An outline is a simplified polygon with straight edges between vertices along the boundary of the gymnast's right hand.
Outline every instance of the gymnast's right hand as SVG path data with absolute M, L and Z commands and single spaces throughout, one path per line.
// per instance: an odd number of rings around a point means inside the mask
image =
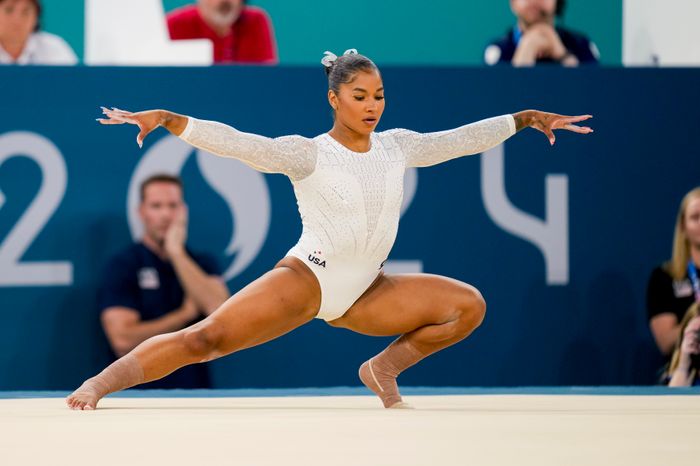
M 153 110 L 134 113 L 115 108 L 109 109 L 105 107 L 101 107 L 103 114 L 108 118 L 101 118 L 96 121 L 106 125 L 127 123 L 137 125 L 140 131 L 137 137 L 137 144 L 141 147 L 146 136 L 155 129 L 162 124 L 163 116 L 161 110 Z
M 187 125 L 188 117 L 163 110 L 152 110 L 133 113 L 115 108 L 109 109 L 105 107 L 101 107 L 103 114 L 108 118 L 101 118 L 96 120 L 102 124 L 122 124 L 127 123 L 137 125 L 140 131 L 137 136 L 137 144 L 141 147 L 146 136 L 155 129 L 160 126 L 164 127 L 173 134 L 180 135 L 184 130 Z

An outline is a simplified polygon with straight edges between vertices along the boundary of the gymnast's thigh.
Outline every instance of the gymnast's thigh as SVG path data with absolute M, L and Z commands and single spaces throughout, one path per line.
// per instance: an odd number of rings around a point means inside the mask
M 443 324 L 457 318 L 461 306 L 469 305 L 469 300 L 483 300 L 479 292 L 472 286 L 457 280 L 437 275 L 427 274 L 388 274 L 380 277 L 353 305 L 341 318 L 328 323 L 333 326 L 345 328 L 364 334 L 375 336 L 387 336 L 407 333 L 427 325 Z
M 285 258 L 274 268 L 233 295 L 205 320 L 196 325 L 208 326 L 221 337 L 225 352 L 229 352 L 260 344 L 275 338 L 311 320 L 317 314 L 320 304 L 320 290 L 314 277 L 303 264 L 299 265 Z

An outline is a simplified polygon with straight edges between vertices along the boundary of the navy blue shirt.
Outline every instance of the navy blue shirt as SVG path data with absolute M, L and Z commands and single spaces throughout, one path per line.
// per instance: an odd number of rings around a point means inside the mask
M 653 270 L 649 279 L 647 287 L 647 316 L 649 321 L 659 314 L 666 313 L 671 313 L 675 315 L 679 324 L 681 322 L 689 308 L 695 301 L 692 284 L 687 275 L 680 280 L 675 280 L 663 266 L 659 266 Z
M 142 321 L 152 320 L 168 314 L 182 305 L 184 297 L 184 291 L 170 262 L 166 262 L 141 243 L 136 243 L 113 257 L 106 267 L 99 293 L 98 301 L 101 311 L 114 306 L 131 308 L 139 312 Z M 143 385 L 138 388 L 210 388 L 209 370 L 204 363 L 187 366 L 160 380 Z M 190 256 L 208 275 L 219 275 L 220 271 L 217 262 L 210 256 L 188 252 Z
M 560 27 L 554 27 L 568 53 L 573 54 L 578 60 L 580 64 L 598 64 L 598 50 L 594 43 L 583 35 Z M 489 65 L 502 64 L 510 64 L 517 48 L 521 34 L 519 28 L 515 27 L 510 29 L 505 36 L 491 42 L 485 49 L 484 57 L 485 63 Z M 546 63 L 554 64 L 558 63 L 550 58 L 537 59 L 537 64 L 544 64 Z

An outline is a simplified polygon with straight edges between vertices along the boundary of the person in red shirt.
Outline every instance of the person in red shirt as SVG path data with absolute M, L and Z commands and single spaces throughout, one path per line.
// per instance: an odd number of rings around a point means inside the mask
M 245 5 L 245 0 L 197 0 L 196 4 L 185 6 L 170 12 L 166 17 L 171 40 L 207 38 L 213 42 L 214 50 L 214 63 L 219 64 L 241 63 L 278 64 L 276 43 L 270 18 L 262 8 Z

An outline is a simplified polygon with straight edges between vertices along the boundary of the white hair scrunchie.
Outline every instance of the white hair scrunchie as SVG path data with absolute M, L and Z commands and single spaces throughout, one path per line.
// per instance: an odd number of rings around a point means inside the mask
M 333 66 L 338 58 L 338 56 L 329 51 L 325 51 L 324 56 L 321 61 L 321 62 L 327 69 Z M 349 49 L 344 52 L 343 56 L 346 55 L 358 54 L 357 49 Z
M 321 63 L 327 68 L 329 68 L 333 66 L 338 57 L 336 55 L 329 51 L 325 51 L 324 53 L 324 57 L 322 58 Z

